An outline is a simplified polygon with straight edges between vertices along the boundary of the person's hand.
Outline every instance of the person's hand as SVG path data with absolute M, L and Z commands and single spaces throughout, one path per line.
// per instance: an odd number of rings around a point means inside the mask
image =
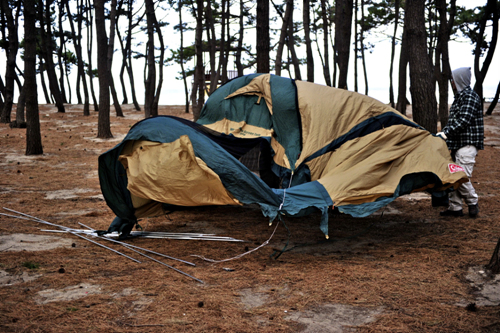
M 443 139 L 444 140 L 448 139 L 447 138 L 447 137 L 444 132 L 439 132 L 435 135 Z

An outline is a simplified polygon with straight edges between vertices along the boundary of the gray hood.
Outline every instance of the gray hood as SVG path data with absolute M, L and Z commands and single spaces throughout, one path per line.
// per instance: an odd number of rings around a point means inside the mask
M 470 86 L 471 80 L 471 68 L 469 67 L 460 67 L 462 68 L 455 69 L 452 73 L 453 80 L 456 86 L 458 92 L 460 92 L 467 87 Z

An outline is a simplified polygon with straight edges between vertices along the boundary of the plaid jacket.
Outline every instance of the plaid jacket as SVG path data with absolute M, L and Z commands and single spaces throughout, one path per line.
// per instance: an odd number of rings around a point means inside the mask
M 480 97 L 469 86 L 456 95 L 453 103 L 451 107 L 448 122 L 442 130 L 447 137 L 447 145 L 450 150 L 456 150 L 468 145 L 473 145 L 479 150 L 484 149 L 484 128 Z

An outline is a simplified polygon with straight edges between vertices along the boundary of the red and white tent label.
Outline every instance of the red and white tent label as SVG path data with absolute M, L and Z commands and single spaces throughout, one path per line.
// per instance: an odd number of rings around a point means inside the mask
M 450 163 L 449 165 L 448 163 L 448 166 L 450 173 L 455 173 L 461 171 L 465 172 L 465 170 L 460 166 L 459 165 Z

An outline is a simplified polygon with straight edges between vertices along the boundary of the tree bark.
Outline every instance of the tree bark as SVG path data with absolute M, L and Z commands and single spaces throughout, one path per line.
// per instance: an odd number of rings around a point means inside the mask
M 293 0 L 286 0 L 286 6 L 285 13 L 282 24 L 278 46 L 276 57 L 275 68 L 276 75 L 280 76 L 281 74 L 282 61 L 283 51 L 287 34 L 288 26 L 288 22 L 291 18 L 291 15 L 293 7 Z
M 439 14 L 439 19 L 438 40 L 435 52 L 435 70 L 439 91 L 439 107 L 438 112 L 441 128 L 445 126 L 448 121 L 448 100 L 449 94 L 448 83 L 451 78 L 451 73 L 449 61 L 448 43 L 453 25 L 456 11 L 456 0 L 451 0 L 449 10 L 447 10 L 446 0 L 436 0 L 436 8 Z M 449 19 L 448 21 L 447 15 L 449 15 Z
M 39 55 L 39 66 L 40 80 L 42 87 L 43 92 L 46 104 L 50 104 L 51 103 L 51 99 L 48 92 L 45 81 L 44 69 L 43 56 L 41 55 Z
M 40 23 L 41 27 L 40 31 L 41 35 L 41 39 L 42 53 L 45 59 L 46 70 L 49 82 L 50 91 L 54 99 L 58 112 L 63 113 L 65 112 L 64 102 L 61 93 L 58 82 L 52 57 L 53 52 L 52 47 L 51 17 L 51 8 L 52 0 L 39 0 L 39 9 L 44 8 L 44 1 L 45 3 L 45 10 L 40 10 Z M 45 17 L 42 15 L 45 14 Z
M 43 154 L 43 150 L 41 138 L 37 95 L 36 72 L 36 11 L 33 1 L 24 1 L 24 31 L 25 35 L 24 74 L 25 81 L 23 91 L 25 91 L 26 101 L 26 117 L 27 121 L 26 138 L 26 155 L 34 155 Z
M 307 82 L 314 82 L 314 61 L 311 42 L 310 33 L 310 0 L 303 0 L 303 15 L 304 35 L 306 47 L 306 52 L 307 74 Z
M 78 72 L 78 76 L 82 82 L 84 93 L 84 104 L 83 112 L 84 116 L 90 116 L 89 99 L 89 95 L 87 83 L 84 68 L 82 49 L 81 45 L 82 29 L 82 21 L 83 13 L 80 8 L 83 8 L 83 3 L 77 4 L 78 12 L 76 18 L 78 26 L 78 35 L 74 27 L 73 18 L 70 11 L 69 2 L 66 2 L 66 9 L 69 19 L 72 36 L 73 41 L 77 58 Z M 81 97 L 78 88 L 77 93 L 79 103 L 81 103 Z
M 498 85 L 497 84 L 497 89 L 494 97 L 487 111 L 486 110 L 486 115 L 491 115 L 494 109 L 498 102 L 500 94 L 500 81 Z
M 110 34 L 108 43 L 107 61 L 109 74 L 109 80 L 110 88 L 113 99 L 113 103 L 115 110 L 116 116 L 123 117 L 123 112 L 119 101 L 117 96 L 113 77 L 111 73 L 113 57 L 114 49 L 114 44 L 116 27 L 117 5 L 117 0 L 111 0 L 111 8 L 109 16 L 110 16 L 110 29 L 109 27 Z
M 119 75 L 119 79 L 123 97 L 122 104 L 128 104 L 128 99 L 127 88 L 126 90 L 124 75 L 126 70 L 127 64 L 127 56 L 125 47 L 122 36 L 118 28 L 116 30 L 117 38 L 119 42 L 122 56 L 122 58 Z M 116 23 L 117 27 L 118 27 L 120 15 L 123 15 L 124 11 L 126 14 L 126 10 L 122 8 L 124 1 L 120 0 L 118 3 L 117 11 L 119 14 L 116 19 Z M 131 15 L 127 14 L 127 18 Z M 129 24 L 130 26 L 130 21 Z
M 154 24 L 152 16 L 154 15 L 154 5 L 152 0 L 145 0 L 146 8 L 147 30 L 148 41 L 147 42 L 147 74 L 145 82 L 145 104 L 144 102 L 145 117 L 148 118 L 154 116 L 153 107 L 154 98 L 156 82 L 155 83 L 156 77 L 155 54 L 154 45 Z
M 106 0 L 94 0 L 96 29 L 98 69 L 99 83 L 99 104 L 98 127 L 97 137 L 105 139 L 113 137 L 110 128 L 110 83 L 107 54 L 108 52 L 108 46 L 105 23 L 105 14 L 104 10 Z
M 342 89 L 347 89 L 347 79 L 349 63 L 351 32 L 352 20 L 353 4 L 353 0 L 336 0 L 335 21 L 335 45 L 337 52 L 339 70 L 338 83 L 338 87 Z
M 17 74 L 15 72 L 16 61 L 19 44 L 17 33 L 18 31 L 18 19 L 21 6 L 21 2 L 18 3 L 18 7 L 16 9 L 16 17 L 13 16 L 12 8 L 10 6 L 9 1 L 1 1 L 1 8 L 6 18 L 8 37 L 7 57 L 4 92 L 4 105 L 1 113 L 0 122 L 3 123 L 10 123 L 14 96 L 14 85 Z
M 437 130 L 437 105 L 435 94 L 435 80 L 434 78 L 432 64 L 427 51 L 424 10 L 425 6 L 425 0 L 413 0 L 406 3 L 405 24 L 405 29 L 407 34 L 409 49 L 410 81 L 410 88 L 412 99 L 412 104 L 413 120 L 420 125 L 429 131 L 435 133 Z
M 127 54 L 127 62 L 126 66 L 130 82 L 132 99 L 133 103 L 135 107 L 136 111 L 141 111 L 137 98 L 135 87 L 135 82 L 132 67 L 132 51 L 131 47 L 132 43 L 132 32 L 135 27 L 139 24 L 145 14 L 139 19 L 138 19 L 134 25 L 132 25 L 132 17 L 133 0 L 128 0 L 128 18 L 129 22 L 127 34 L 126 52 Z
M 257 7 L 257 50 L 257 73 L 269 73 L 269 31 L 263 31 L 259 32 L 259 29 L 264 29 L 264 27 L 259 28 L 259 24 L 264 24 L 259 22 L 259 0 L 258 0 Z M 238 18 L 239 26 L 238 41 L 236 53 L 235 58 L 235 63 L 237 68 L 238 76 L 243 76 L 243 66 L 241 60 L 242 51 L 243 47 L 244 25 L 244 0 L 239 0 L 239 7 L 240 13 Z M 262 33 L 262 38 L 267 38 L 267 52 L 265 51 L 266 45 L 259 45 L 259 34 Z M 268 0 L 262 0 L 266 2 L 268 7 L 269 5 Z M 267 53 L 267 66 L 265 59 Z M 269 7 L 266 12 L 269 13 Z M 270 23 L 266 23 L 268 28 L 269 24 Z M 265 18 L 261 17 L 262 21 Z M 266 10 L 263 7 L 262 10 Z M 260 66 L 259 65 L 260 62 L 262 62 Z M 267 69 L 267 71 L 263 71 Z M 264 43 L 263 41 L 260 42 Z
M 61 32 L 65 31 L 64 30 L 62 25 L 62 21 L 64 14 L 64 1 L 58 1 L 58 17 L 59 31 L 62 33 L 59 33 L 59 47 L 57 50 L 57 58 L 59 69 L 59 84 L 61 96 L 64 103 L 68 103 L 68 99 L 66 96 L 64 81 L 65 76 L 66 77 L 64 69 L 66 68 L 66 62 L 63 55 L 64 48 L 65 42 L 65 34 Z M 81 104 L 81 97 L 77 91 L 78 104 Z M 69 20 L 71 21 L 71 17 Z
M 329 31 L 329 26 L 330 24 L 328 18 L 329 17 L 327 9 L 327 4 L 326 0 L 321 0 L 321 8 L 323 28 L 323 36 L 324 58 L 323 75 L 324 75 L 326 86 L 332 86 L 332 83 L 330 75 L 329 60 L 329 45 L 328 41 Z
M 408 43 L 405 30 L 403 31 L 403 35 L 401 47 L 400 52 L 400 56 L 398 76 L 398 99 L 396 109 L 404 115 L 406 115 L 407 99 L 406 93 L 407 87 L 407 69 L 409 60 L 408 49 Z
M 219 56 L 219 62 L 217 72 L 217 76 L 218 74 L 217 80 L 220 80 L 223 85 L 227 80 L 227 71 L 224 73 L 223 69 L 228 67 L 226 67 L 227 62 L 225 57 L 226 53 L 225 51 L 226 45 L 226 6 L 227 0 L 221 0 L 221 26 Z
M 165 48 L 162 34 L 160 25 L 157 19 L 155 14 L 153 12 L 153 21 L 160 44 L 160 51 L 159 66 L 158 83 L 155 94 L 153 102 L 153 116 L 158 116 L 158 110 L 159 100 L 161 93 L 163 81 L 163 76 L 164 58 Z
M 480 27 L 479 40 L 476 41 L 476 47 L 474 53 L 475 56 L 474 61 L 474 74 L 476 81 L 474 87 L 474 89 L 481 99 L 481 103 L 483 104 L 483 83 L 491 63 L 498 39 L 498 29 L 499 15 L 497 5 L 497 0 L 488 0 L 485 9 L 484 15 L 480 22 Z M 492 37 L 485 57 L 481 69 L 479 64 L 482 53 L 481 50 L 484 40 L 486 25 L 491 17 L 492 23 Z
M 20 89 L 20 93 L 17 104 L 16 109 L 16 118 L 15 122 L 17 128 L 23 128 L 26 126 L 25 117 L 25 111 L 26 95 L 26 91 L 24 88 L 24 84 Z
M 257 0 L 256 27 L 256 38 L 257 66 L 257 73 L 270 73 L 270 62 L 269 53 L 270 49 L 269 22 L 269 0 Z M 241 26 L 240 32 L 242 32 L 243 20 L 240 20 Z M 242 7 L 243 3 L 244 2 L 240 1 Z
M 181 70 L 184 87 L 185 97 L 185 113 L 189 113 L 189 96 L 187 80 L 186 72 L 184 66 L 184 24 L 182 16 L 183 2 L 179 0 L 178 5 L 179 21 L 180 43 L 180 52 L 179 54 Z
M 302 80 L 299 61 L 295 50 L 295 43 L 293 19 L 293 13 L 294 9 L 292 5 L 290 17 L 288 21 L 288 48 L 290 52 L 291 56 L 292 63 L 294 67 L 294 79 L 298 80 Z
M 355 0 L 354 7 L 354 14 L 355 12 L 354 20 L 354 32 L 355 36 L 354 41 L 354 91 L 358 93 L 358 54 L 359 50 L 358 47 L 359 43 L 358 32 L 358 15 L 357 17 L 358 9 L 358 0 Z
M 96 98 L 94 89 L 93 78 L 92 54 L 93 52 L 93 32 L 92 25 L 93 27 L 94 18 L 92 14 L 92 9 L 90 4 L 90 0 L 86 0 L 86 19 L 88 23 L 87 28 L 87 46 L 88 54 L 87 52 L 88 58 L 88 70 L 90 89 L 94 107 L 94 111 L 99 111 L 99 105 Z
M 204 4 L 203 0 L 196 0 L 196 9 L 192 11 L 195 13 L 196 19 L 195 42 L 196 64 L 195 69 L 194 82 L 192 92 L 192 100 L 193 116 L 195 121 L 199 118 L 201 110 L 204 103 L 204 95 L 205 91 L 204 87 L 205 83 L 205 79 L 203 61 L 202 36 L 203 32 L 203 22 Z
M 1 117 L 4 105 L 4 102 L 2 96 L 4 93 L 4 86 L 3 81 L 0 75 L 0 119 Z
M 218 73 L 216 67 L 216 47 L 217 41 L 215 31 L 215 24 L 213 15 L 212 8 L 211 0 L 207 0 L 207 4 L 205 18 L 207 41 L 209 48 L 210 77 L 210 81 L 207 93 L 210 95 L 216 89 L 218 81 Z
M 399 6 L 400 0 L 395 0 L 395 12 L 394 29 L 391 44 L 391 56 L 390 60 L 389 83 L 389 99 L 391 107 L 395 107 L 394 93 L 393 80 L 393 72 L 395 53 L 396 39 L 397 33 L 397 29 L 399 22 Z
M 367 69 L 365 55 L 364 34 L 365 30 L 364 25 L 363 25 L 360 32 L 360 39 L 361 57 L 362 61 L 363 73 L 365 88 L 365 95 L 368 95 L 369 86 L 368 82 Z M 365 18 L 364 11 L 365 0 L 361 0 L 361 17 L 362 22 L 365 22 Z

